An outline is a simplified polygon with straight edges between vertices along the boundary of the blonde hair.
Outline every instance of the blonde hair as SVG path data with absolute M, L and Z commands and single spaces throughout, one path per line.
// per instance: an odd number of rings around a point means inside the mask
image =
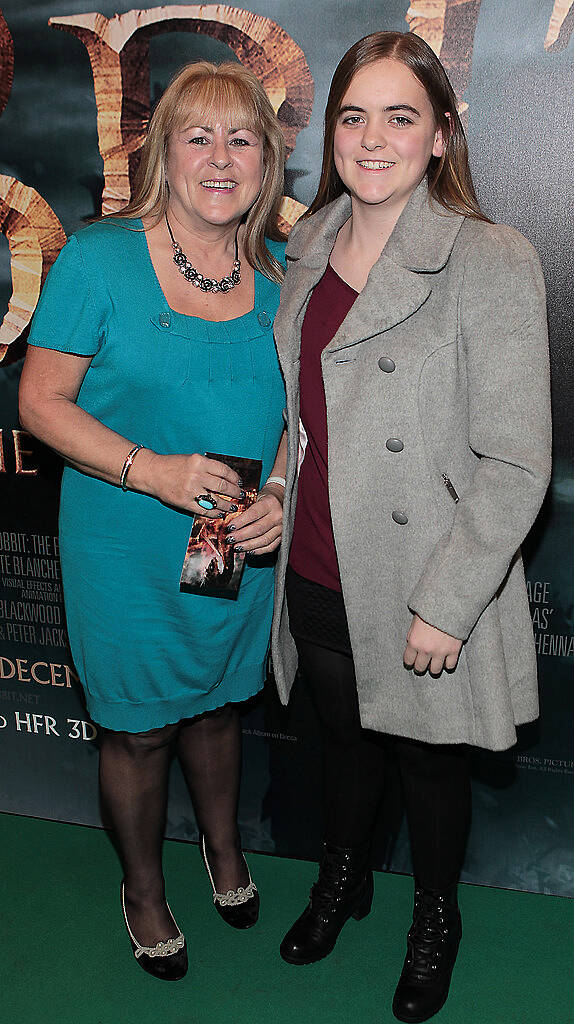
M 457 109 L 456 97 L 442 65 L 428 44 L 417 34 L 381 31 L 365 37 L 353 45 L 342 58 L 333 76 L 326 108 L 322 170 L 317 194 L 305 216 L 310 216 L 346 191 L 334 164 L 333 145 L 335 130 L 343 99 L 356 73 L 385 59 L 397 60 L 408 68 L 424 88 L 432 107 L 436 124 L 441 130 L 444 143 L 444 152 L 440 158 L 432 156 L 427 169 L 428 192 L 446 209 L 474 219 L 489 221 L 481 209 L 475 193 L 468 160 L 468 150 L 464 131 Z
M 185 65 L 172 79 L 158 103 L 150 120 L 146 140 L 142 148 L 133 194 L 126 207 L 114 215 L 123 218 L 151 217 L 155 224 L 165 215 L 168 206 L 169 192 L 166 174 L 167 147 L 170 137 L 193 123 L 207 124 L 222 120 L 255 132 L 263 141 L 263 179 L 257 199 L 246 214 L 243 246 L 247 262 L 271 280 L 281 284 L 284 270 L 266 247 L 265 236 L 281 241 L 284 237 L 277 226 L 278 210 L 283 194 L 285 153 L 284 137 L 272 106 L 262 85 L 253 73 L 241 63 L 229 62 L 217 65 L 204 60 Z

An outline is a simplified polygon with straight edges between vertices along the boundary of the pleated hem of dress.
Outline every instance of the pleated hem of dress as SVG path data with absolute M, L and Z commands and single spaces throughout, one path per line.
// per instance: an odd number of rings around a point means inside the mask
M 139 703 L 126 701 L 108 701 L 86 692 L 86 704 L 91 720 L 103 728 L 113 731 L 123 731 L 132 733 L 149 731 L 215 710 L 228 703 L 241 703 L 256 695 L 263 687 L 265 675 L 260 664 L 248 667 L 239 674 L 225 680 L 208 693 L 194 694 L 184 693 L 175 698 L 147 701 Z

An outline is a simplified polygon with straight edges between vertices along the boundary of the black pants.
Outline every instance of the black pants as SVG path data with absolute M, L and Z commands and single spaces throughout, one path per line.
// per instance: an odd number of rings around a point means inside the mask
M 324 758 L 324 784 L 326 808 L 326 841 L 339 846 L 356 846 L 369 841 L 372 835 L 385 781 L 386 746 L 393 742 L 398 756 L 408 822 L 415 878 L 422 887 L 443 890 L 458 881 L 464 857 L 470 822 L 470 789 L 468 755 L 465 747 L 428 744 L 379 734 L 361 727 L 353 660 L 351 656 L 296 637 L 301 675 L 315 706 L 321 724 Z

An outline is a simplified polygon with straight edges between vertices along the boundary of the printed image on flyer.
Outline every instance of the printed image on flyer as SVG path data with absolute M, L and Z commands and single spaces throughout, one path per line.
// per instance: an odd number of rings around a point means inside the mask
M 245 552 L 237 552 L 227 538 L 226 527 L 256 500 L 259 487 L 263 463 L 259 460 L 205 452 L 206 457 L 222 462 L 239 474 L 246 496 L 239 505 L 238 512 L 228 512 L 224 518 L 211 518 L 200 515 L 195 515 L 184 561 L 180 582 L 180 591 L 213 596 L 236 597 L 240 583 L 245 557 Z

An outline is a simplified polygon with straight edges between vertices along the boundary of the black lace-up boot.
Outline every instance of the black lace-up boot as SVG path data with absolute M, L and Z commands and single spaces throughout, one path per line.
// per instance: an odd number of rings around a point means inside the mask
M 442 891 L 424 889 L 417 885 L 415 889 L 413 923 L 407 935 L 407 954 L 393 1001 L 393 1014 L 401 1021 L 411 1024 L 419 1024 L 436 1014 L 444 1004 L 448 995 L 451 975 L 455 962 L 462 932 L 461 921 L 456 895 L 456 885 Z
M 359 921 L 370 912 L 373 893 L 373 882 L 372 871 L 368 868 L 369 843 L 353 848 L 339 847 L 325 843 L 317 882 L 313 885 L 308 906 L 286 935 L 280 947 L 281 957 L 289 963 L 299 965 L 308 964 L 322 959 L 332 951 L 342 927 L 351 916 Z

